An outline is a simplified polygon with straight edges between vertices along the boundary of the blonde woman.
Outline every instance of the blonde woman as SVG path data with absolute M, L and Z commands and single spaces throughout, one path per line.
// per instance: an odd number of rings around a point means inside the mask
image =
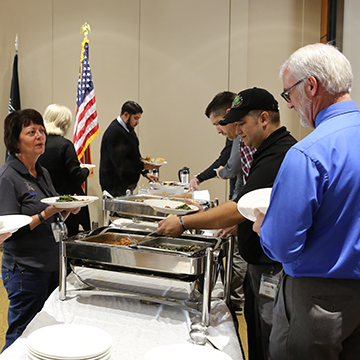
M 47 141 L 44 154 L 40 156 L 39 160 L 42 166 L 48 170 L 51 176 L 56 191 L 61 195 L 84 195 L 81 185 L 90 174 L 91 169 L 81 167 L 79 162 L 72 142 L 64 137 L 70 127 L 72 119 L 72 113 L 68 107 L 56 104 L 51 104 L 46 109 L 43 116 L 47 137 Z M 88 207 L 83 207 L 76 216 L 70 215 L 66 222 L 69 237 L 79 232 L 79 224 L 85 230 L 90 230 L 90 220 Z

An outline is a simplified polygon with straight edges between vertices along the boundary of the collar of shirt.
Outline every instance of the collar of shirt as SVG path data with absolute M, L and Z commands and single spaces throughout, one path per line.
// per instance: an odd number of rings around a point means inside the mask
M 328 120 L 338 115 L 339 113 L 344 114 L 345 111 L 346 113 L 353 112 L 358 112 L 359 110 L 356 104 L 353 100 L 347 100 L 337 103 L 333 104 L 327 107 L 318 113 L 315 119 L 315 127 L 318 127 L 324 120 Z
M 121 118 L 119 115 L 117 118 L 117 120 L 122 127 L 129 133 L 130 133 L 129 128 L 128 130 L 127 126 Z
M 7 164 L 20 173 L 24 175 L 30 175 L 29 171 L 27 169 L 23 163 L 16 157 L 16 156 L 10 155 L 9 156 L 6 162 L 7 162 Z M 43 172 L 40 163 L 37 161 L 35 165 L 37 174 L 38 174 L 38 177 L 42 177 L 43 176 Z

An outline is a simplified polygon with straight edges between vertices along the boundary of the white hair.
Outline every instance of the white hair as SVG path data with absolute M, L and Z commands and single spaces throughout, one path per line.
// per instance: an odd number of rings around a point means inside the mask
M 353 75 L 351 65 L 349 61 L 334 45 L 318 43 L 304 46 L 293 53 L 285 62 L 282 66 L 280 72 L 280 76 L 281 78 L 286 68 L 294 78 L 299 80 L 313 75 L 324 87 L 329 94 L 337 94 L 345 92 L 350 93 L 353 79 Z
M 48 135 L 59 135 L 64 136 L 70 126 L 72 119 L 72 114 L 70 109 L 65 106 L 56 104 L 50 104 L 46 109 L 43 115 L 45 128 Z

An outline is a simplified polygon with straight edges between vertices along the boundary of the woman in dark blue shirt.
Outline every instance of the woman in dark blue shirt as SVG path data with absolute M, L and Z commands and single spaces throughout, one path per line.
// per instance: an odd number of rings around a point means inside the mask
M 5 118 L 4 127 L 4 136 L 5 144 L 10 154 L 6 162 L 0 169 L 0 215 L 11 214 L 24 214 L 32 217 L 30 224 L 21 228 L 3 243 L 2 274 L 3 282 L 9 297 L 8 322 L 5 349 L 10 345 L 20 336 L 27 325 L 41 308 L 49 295 L 58 286 L 59 278 L 59 243 L 55 240 L 51 228 L 51 224 L 57 221 L 58 217 L 66 218 L 70 213 L 58 208 L 41 203 L 41 199 L 57 195 L 48 172 L 37 161 L 39 156 L 44 152 L 46 137 L 42 116 L 36 110 L 27 109 L 12 112 Z M 81 208 L 70 209 L 71 213 L 77 213 Z

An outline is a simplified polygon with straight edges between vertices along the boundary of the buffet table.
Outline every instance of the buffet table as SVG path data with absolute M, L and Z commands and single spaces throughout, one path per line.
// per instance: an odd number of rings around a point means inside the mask
M 147 352 L 155 347 L 172 344 L 190 344 L 189 330 L 191 322 L 200 320 L 187 312 L 175 307 L 157 304 L 151 304 L 132 299 L 126 299 L 121 297 L 97 295 L 89 296 L 77 296 L 63 301 L 59 301 L 59 291 L 55 290 L 46 302 L 41 312 L 37 314 L 21 336 L 7 349 L 0 356 L 0 360 L 26 359 L 27 347 L 27 336 L 34 331 L 42 327 L 57 324 L 81 324 L 95 326 L 108 332 L 113 340 L 113 350 L 111 359 L 134 360 L 144 360 Z M 214 300 L 211 305 L 211 325 L 208 329 L 209 333 L 209 339 L 220 349 L 234 360 L 242 360 L 243 356 L 231 315 L 228 308 L 223 300 Z M 80 284 L 71 273 L 66 280 L 68 289 L 80 287 Z

